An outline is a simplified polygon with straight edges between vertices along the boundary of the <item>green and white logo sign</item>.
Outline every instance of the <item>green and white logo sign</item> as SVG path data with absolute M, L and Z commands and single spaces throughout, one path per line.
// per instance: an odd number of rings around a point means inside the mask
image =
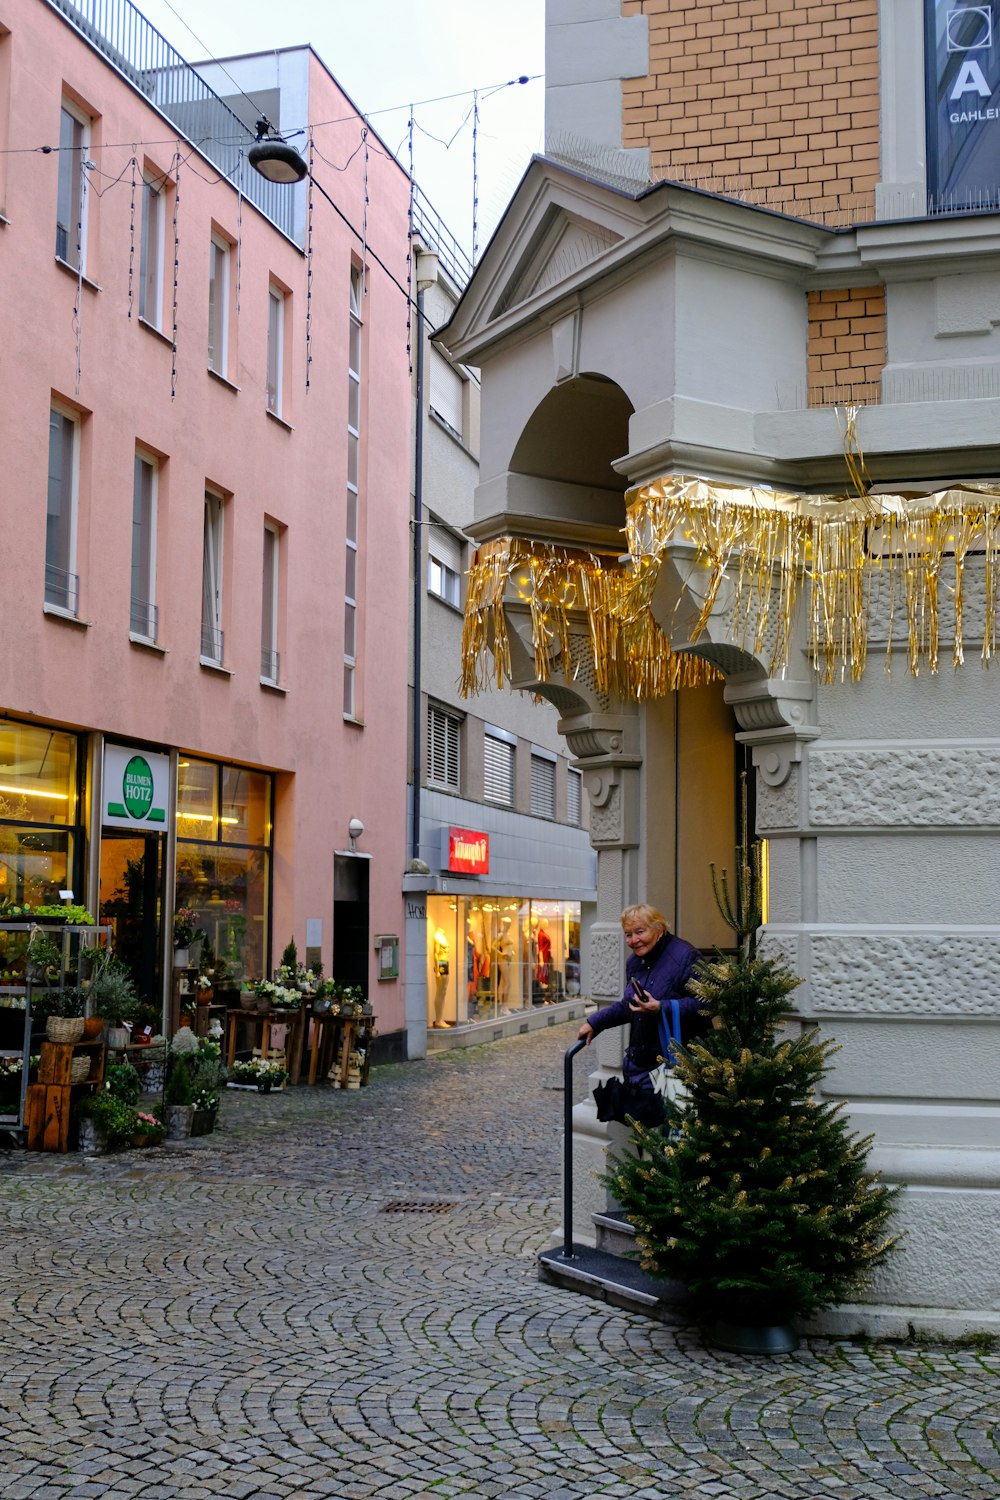
M 165 825 L 169 766 L 167 757 L 133 750 L 123 746 L 108 745 L 105 749 L 105 792 L 104 823 L 119 826 L 133 826 L 137 824 Z

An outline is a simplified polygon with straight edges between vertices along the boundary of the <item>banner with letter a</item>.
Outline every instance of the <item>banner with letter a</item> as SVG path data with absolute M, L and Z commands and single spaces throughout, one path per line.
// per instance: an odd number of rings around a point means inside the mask
M 963 0 L 925 0 L 925 79 L 926 85 L 928 210 L 933 213 L 1000 208 L 1000 0 L 967 3 Z

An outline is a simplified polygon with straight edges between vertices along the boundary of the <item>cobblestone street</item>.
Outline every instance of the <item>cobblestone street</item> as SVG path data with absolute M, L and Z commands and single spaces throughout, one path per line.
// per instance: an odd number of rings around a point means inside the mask
M 377 1068 L 364 1092 L 298 1089 L 278 1096 L 227 1093 L 219 1132 L 186 1147 L 91 1159 L 0 1153 L 0 1230 L 5 1278 L 0 1299 L 0 1497 L 8 1500 L 328 1497 L 715 1497 L 719 1500 L 852 1500 L 898 1496 L 959 1500 L 1000 1497 L 1000 1353 L 965 1348 L 808 1341 L 797 1355 L 766 1361 L 706 1351 L 693 1331 L 662 1326 L 537 1282 L 534 1256 L 559 1223 L 562 1054 L 575 1029 L 563 1026 L 417 1064 Z

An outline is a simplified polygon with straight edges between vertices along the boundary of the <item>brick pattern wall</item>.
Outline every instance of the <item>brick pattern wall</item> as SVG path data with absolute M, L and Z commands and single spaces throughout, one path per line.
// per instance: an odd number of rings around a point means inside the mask
M 886 308 L 884 287 L 871 286 L 862 288 L 808 292 L 808 405 L 815 406 L 834 404 L 872 404 L 880 400 L 880 376 L 886 362 Z
M 878 0 L 663 0 L 622 0 L 622 14 L 648 16 L 651 76 L 623 81 L 623 146 L 649 146 L 654 176 L 675 179 L 824 221 L 847 223 L 872 214 L 879 164 Z

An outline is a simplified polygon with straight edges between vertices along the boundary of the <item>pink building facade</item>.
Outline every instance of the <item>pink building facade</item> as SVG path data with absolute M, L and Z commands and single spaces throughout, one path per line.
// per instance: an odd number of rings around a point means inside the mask
M 269 973 L 290 937 L 335 977 L 367 988 L 385 1041 L 405 1056 L 403 993 L 374 937 L 401 935 L 405 824 L 410 390 L 407 282 L 408 178 L 383 150 L 362 150 L 362 121 L 317 57 L 306 47 L 268 59 L 276 78 L 292 78 L 303 152 L 314 149 L 313 183 L 276 187 L 256 178 L 243 159 L 254 138 L 123 0 L 101 8 L 101 31 L 89 29 L 89 0 L 0 0 L 0 503 L 7 541 L 0 558 L 9 635 L 0 668 L 0 898 L 38 903 L 66 891 L 112 920 L 147 999 L 170 1012 L 174 906 L 192 908 L 207 937 L 206 956 L 232 981 Z

